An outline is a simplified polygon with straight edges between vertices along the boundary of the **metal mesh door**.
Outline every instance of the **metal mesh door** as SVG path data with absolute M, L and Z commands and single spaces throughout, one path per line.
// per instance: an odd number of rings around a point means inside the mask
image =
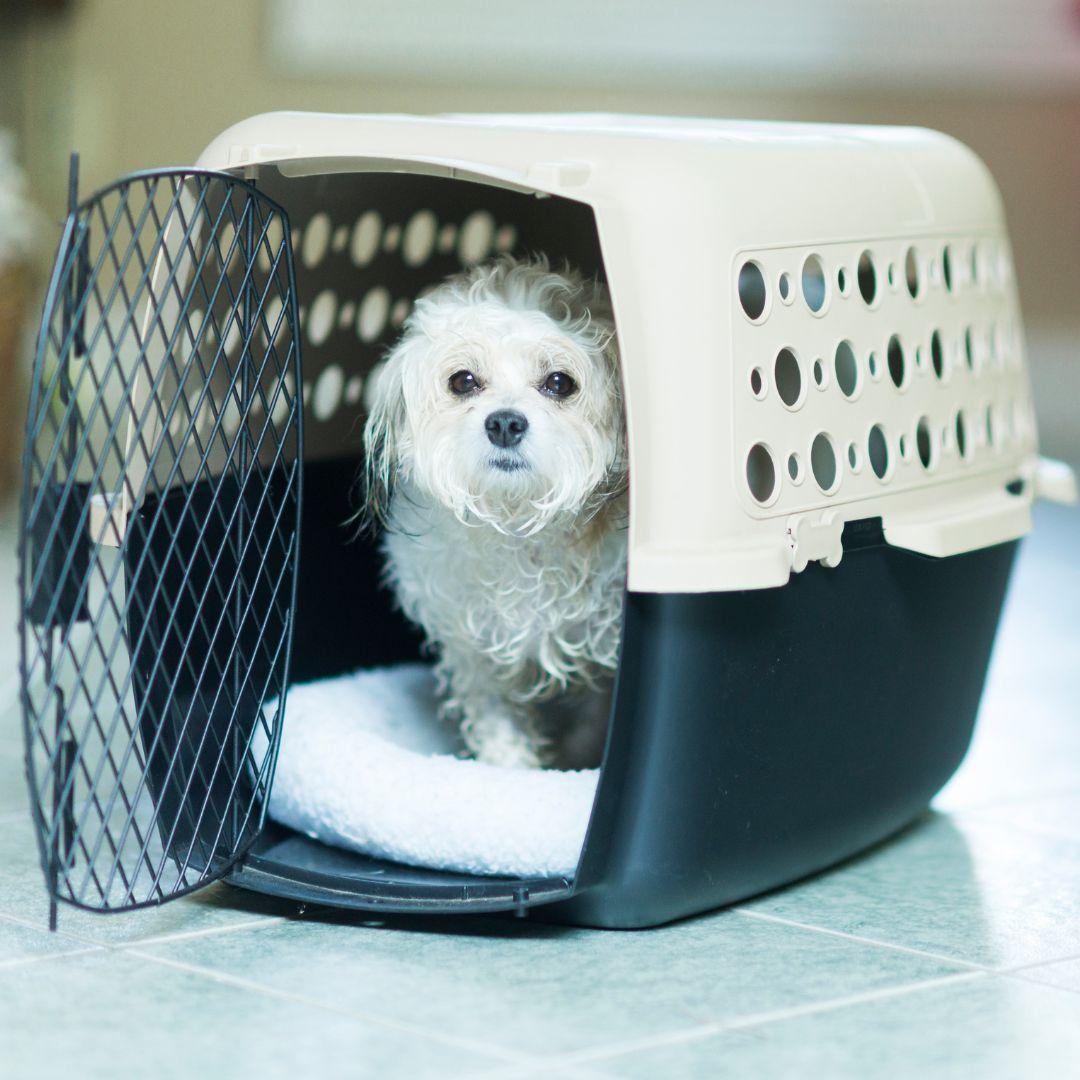
M 131 176 L 71 209 L 46 302 L 36 356 L 24 459 L 21 566 L 22 679 L 28 780 L 51 897 L 93 909 L 120 909 L 160 902 L 222 876 L 248 847 L 259 831 L 276 750 L 293 620 L 301 473 L 301 406 L 295 289 L 287 218 L 279 207 L 246 182 L 215 173 L 160 171 Z

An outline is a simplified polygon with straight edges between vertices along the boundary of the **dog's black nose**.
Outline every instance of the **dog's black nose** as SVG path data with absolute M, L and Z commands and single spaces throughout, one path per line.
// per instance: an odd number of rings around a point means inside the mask
M 490 442 L 497 447 L 508 448 L 517 445 L 523 438 L 528 428 L 528 421 L 524 414 L 514 410 L 504 409 L 495 411 L 488 415 L 485 421 L 485 429 Z

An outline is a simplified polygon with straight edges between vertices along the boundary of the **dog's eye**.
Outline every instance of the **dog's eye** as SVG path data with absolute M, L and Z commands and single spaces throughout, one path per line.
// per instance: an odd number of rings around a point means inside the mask
M 461 396 L 468 394 L 480 388 L 480 384 L 476 377 L 472 372 L 466 370 L 462 370 L 455 373 L 450 377 L 448 385 L 452 393 L 456 395 Z
M 564 399 L 573 394 L 577 388 L 577 384 L 571 376 L 564 372 L 557 371 L 550 374 L 541 385 L 541 391 L 553 397 Z

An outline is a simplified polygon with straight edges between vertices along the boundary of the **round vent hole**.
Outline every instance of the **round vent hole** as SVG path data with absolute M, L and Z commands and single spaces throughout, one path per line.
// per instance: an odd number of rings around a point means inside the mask
M 753 321 L 761 319 L 765 312 L 767 303 L 767 288 L 764 275 L 759 264 L 753 261 L 747 261 L 740 269 L 738 279 L 738 292 L 740 303 L 746 316 Z
M 771 452 L 763 443 L 756 443 L 749 452 L 746 464 L 746 476 L 749 489 L 754 499 L 760 504 L 767 504 L 773 496 L 776 489 L 776 473 Z
M 827 494 L 834 492 L 838 484 L 838 472 L 836 454 L 832 441 L 828 434 L 822 432 L 817 435 L 813 441 L 811 448 L 811 470 L 820 489 Z
M 874 424 L 868 435 L 867 446 L 868 456 L 871 468 L 878 479 L 883 481 L 886 477 L 889 469 L 889 454 L 888 443 L 883 429 L 880 424 Z
M 774 367 L 774 382 L 778 393 L 784 404 L 790 408 L 796 408 L 800 401 L 802 392 L 802 376 L 798 361 L 793 351 L 788 348 L 782 348 L 777 356 Z
M 812 312 L 819 313 L 824 309 L 827 298 L 827 286 L 825 273 L 820 257 L 813 253 L 804 261 L 801 277 L 802 292 L 805 302 Z
M 860 294 L 867 305 L 871 305 L 875 300 L 877 293 L 877 281 L 875 268 L 872 255 L 869 251 L 863 251 L 859 258 L 857 266 L 857 280 Z
M 846 398 L 852 398 L 856 395 L 859 385 L 859 374 L 856 356 L 850 340 L 842 340 L 837 347 L 834 362 L 837 384 Z

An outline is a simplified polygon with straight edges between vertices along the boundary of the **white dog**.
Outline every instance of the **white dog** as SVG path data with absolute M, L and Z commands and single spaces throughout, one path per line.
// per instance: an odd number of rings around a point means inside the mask
M 368 516 L 384 524 L 388 580 L 405 614 L 421 626 L 438 657 L 437 670 L 448 716 L 460 723 L 465 744 L 482 762 L 533 767 L 555 760 L 558 740 L 572 746 L 574 733 L 551 730 L 555 714 L 578 716 L 577 709 L 540 707 L 562 691 L 600 686 L 616 667 L 626 566 L 626 456 L 618 354 L 610 305 L 604 288 L 572 271 L 554 272 L 544 257 L 522 262 L 506 256 L 450 278 L 418 301 L 375 383 L 365 430 Z

